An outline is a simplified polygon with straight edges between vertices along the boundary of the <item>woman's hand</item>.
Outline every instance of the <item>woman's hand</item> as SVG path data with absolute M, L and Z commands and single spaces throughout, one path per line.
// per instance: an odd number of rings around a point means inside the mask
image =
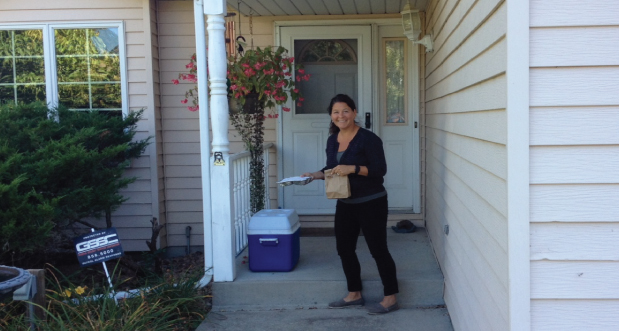
M 339 165 L 335 167 L 334 167 L 331 173 L 342 176 L 347 176 L 355 173 L 356 167 L 355 165 Z M 360 170 L 358 174 L 359 175 L 363 176 L 367 176 L 368 174 L 368 168 L 365 166 L 360 166 L 359 168 Z
M 350 174 L 354 174 L 355 170 L 355 166 L 353 165 L 339 165 L 335 167 L 334 167 L 332 171 L 333 174 L 341 176 L 346 176 Z
M 315 172 L 311 173 L 307 172 L 302 174 L 301 177 L 309 177 L 311 178 L 310 182 L 314 180 L 315 179 L 320 179 L 324 180 L 324 173 L 320 171 Z

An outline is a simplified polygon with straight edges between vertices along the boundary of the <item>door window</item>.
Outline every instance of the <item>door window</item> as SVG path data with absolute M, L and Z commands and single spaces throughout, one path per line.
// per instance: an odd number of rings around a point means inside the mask
M 384 74 L 383 79 L 384 107 L 383 105 L 384 113 L 383 119 L 385 124 L 391 125 L 396 124 L 407 124 L 407 101 L 406 94 L 407 88 L 406 83 L 408 80 L 407 73 L 407 69 L 405 65 L 406 53 L 406 38 L 385 38 L 383 44 Z
M 340 93 L 347 94 L 357 101 L 357 39 L 324 39 L 322 40 L 295 40 L 295 57 L 299 63 L 304 65 L 306 73 L 311 77 L 309 81 L 297 81 L 296 85 L 302 94 L 304 99 L 302 106 L 295 106 L 295 114 L 325 114 L 331 98 L 336 94 Z

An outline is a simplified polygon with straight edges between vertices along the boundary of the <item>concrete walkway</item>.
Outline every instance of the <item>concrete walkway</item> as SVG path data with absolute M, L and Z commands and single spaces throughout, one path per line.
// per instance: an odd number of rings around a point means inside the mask
M 301 256 L 298 264 L 292 272 L 252 272 L 248 269 L 247 252 L 240 254 L 237 260 L 237 279 L 233 282 L 213 283 L 213 309 L 197 330 L 331 330 L 344 329 L 367 330 L 424 330 L 449 331 L 453 330 L 449 316 L 443 300 L 443 276 L 437 264 L 424 229 L 418 229 L 416 233 L 400 234 L 388 230 L 388 245 L 397 266 L 400 291 L 398 300 L 402 308 L 398 311 L 385 315 L 368 315 L 364 308 L 328 309 L 327 303 L 347 295 L 346 283 L 335 248 L 335 239 L 331 237 L 301 237 Z M 382 299 L 382 285 L 374 262 L 363 238 L 359 237 L 357 252 L 362 265 L 363 293 L 367 303 L 378 302 Z

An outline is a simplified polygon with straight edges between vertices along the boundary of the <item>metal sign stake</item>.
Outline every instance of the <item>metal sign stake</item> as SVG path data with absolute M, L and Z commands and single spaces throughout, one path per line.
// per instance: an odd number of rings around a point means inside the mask
M 111 289 L 113 289 L 113 286 L 105 261 L 102 261 L 102 265 L 104 270 L 109 284 Z M 93 228 L 91 228 L 91 232 L 95 232 L 95 229 Z

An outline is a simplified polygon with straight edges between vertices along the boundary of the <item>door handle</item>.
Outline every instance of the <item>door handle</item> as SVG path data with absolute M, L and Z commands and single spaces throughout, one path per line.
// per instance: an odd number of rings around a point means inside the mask
M 371 127 L 371 114 L 370 112 L 366 112 L 365 115 L 365 127 L 366 129 L 370 129 Z

